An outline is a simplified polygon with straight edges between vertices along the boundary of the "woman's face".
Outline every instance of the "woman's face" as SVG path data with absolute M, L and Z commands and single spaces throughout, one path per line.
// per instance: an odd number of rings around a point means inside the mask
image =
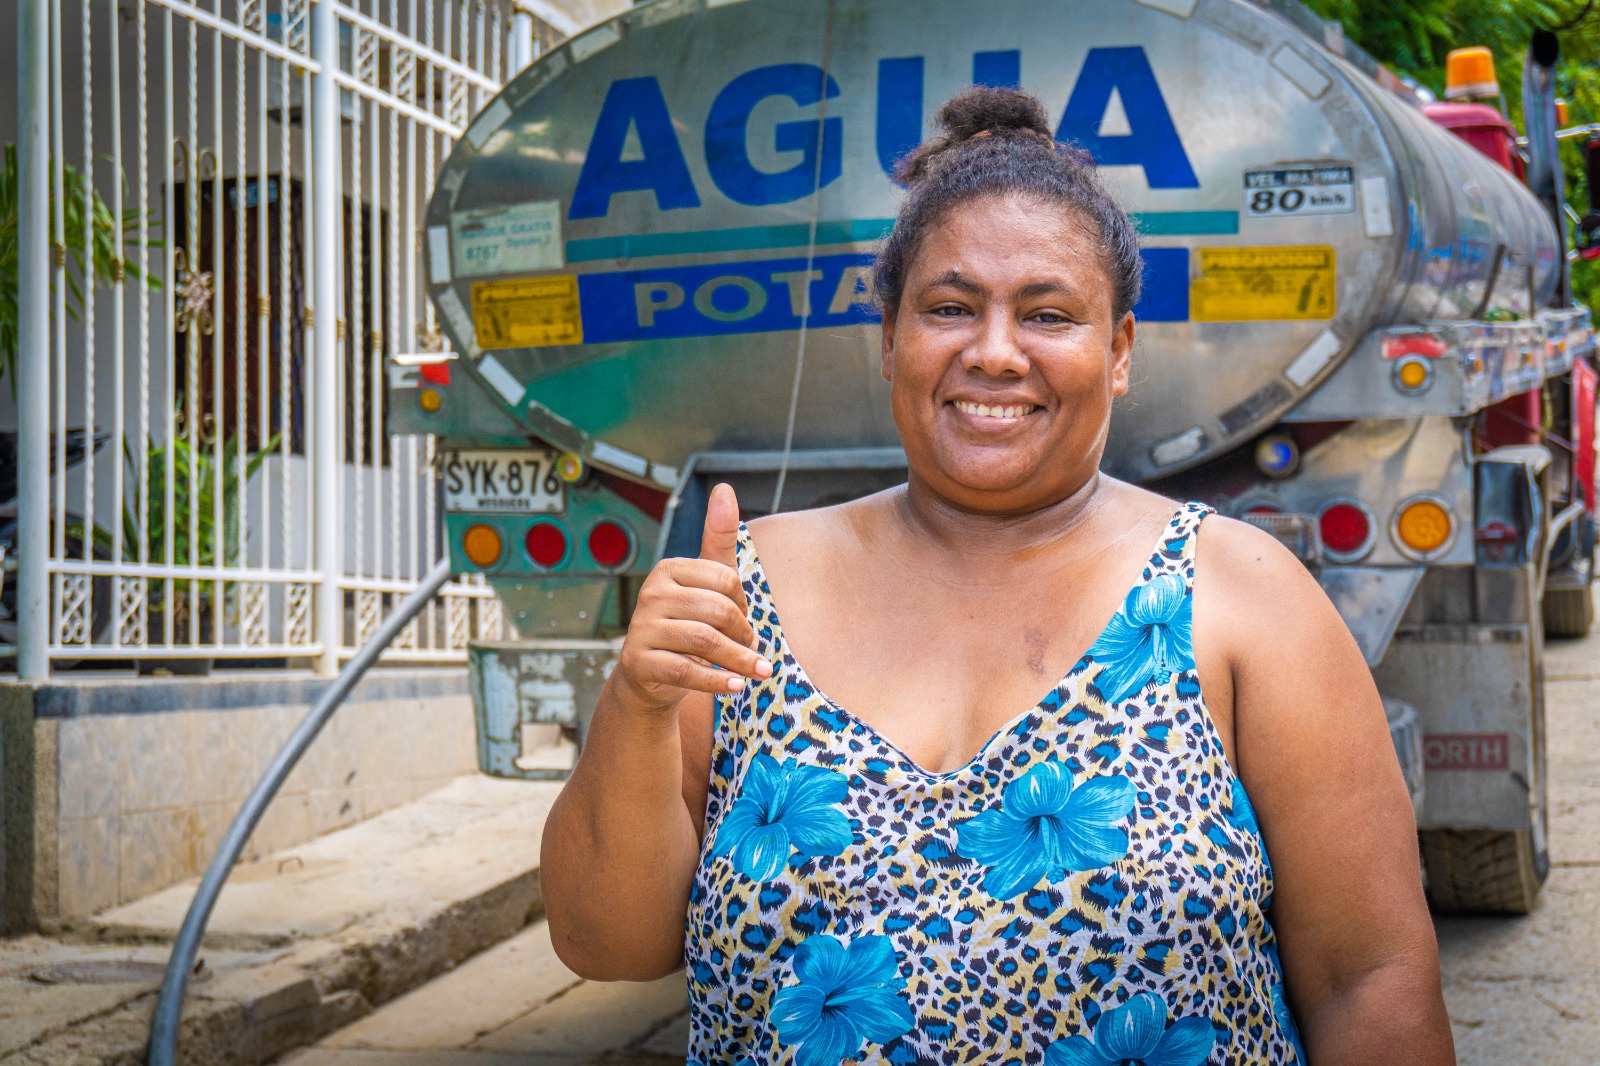
M 1113 287 L 1094 236 L 1067 212 L 1019 197 L 1001 196 L 962 203 L 927 232 L 907 272 L 901 303 L 883 329 L 882 373 L 891 383 L 892 410 L 913 477 L 961 509 L 990 513 L 1026 513 L 1058 502 L 1086 484 L 1097 468 L 1104 449 L 1113 399 L 1126 393 L 1134 328 L 1131 312 L 1113 323 Z

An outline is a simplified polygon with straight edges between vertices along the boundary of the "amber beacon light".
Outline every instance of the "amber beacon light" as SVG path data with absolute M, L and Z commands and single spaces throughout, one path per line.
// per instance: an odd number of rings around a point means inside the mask
M 1452 50 L 1447 57 L 1445 98 L 1449 100 L 1467 99 L 1499 96 L 1499 88 L 1491 52 L 1487 47 L 1474 46 Z

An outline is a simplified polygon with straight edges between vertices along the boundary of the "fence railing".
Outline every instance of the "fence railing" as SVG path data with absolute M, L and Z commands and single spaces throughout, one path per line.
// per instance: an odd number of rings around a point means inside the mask
M 442 553 L 430 438 L 385 435 L 383 374 L 386 359 L 443 346 L 418 266 L 417 232 L 439 165 L 469 120 L 520 64 L 571 32 L 557 11 L 527 0 L 516 10 L 497 0 L 20 0 L 22 18 L 42 17 L 48 31 L 21 42 L 22 82 L 46 87 L 42 104 L 24 93 L 23 136 L 10 185 L 21 221 L 20 274 L 40 252 L 50 285 L 42 297 L 26 286 L 0 404 L 15 402 L 17 483 L 8 526 L 32 586 L 7 579 L 0 609 L 0 660 L 15 654 L 22 674 L 40 676 L 45 660 L 313 660 L 326 673 L 372 633 L 390 601 L 406 594 Z M 458 658 L 470 638 L 505 635 L 499 603 L 482 583 L 454 581 L 395 644 L 393 659 Z M 45 200 L 23 197 L 44 154 Z

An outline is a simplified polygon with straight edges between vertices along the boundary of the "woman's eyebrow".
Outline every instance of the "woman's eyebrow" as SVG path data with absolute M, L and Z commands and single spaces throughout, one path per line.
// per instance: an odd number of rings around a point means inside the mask
M 1019 299 L 1025 300 L 1050 295 L 1060 295 L 1070 297 L 1075 295 L 1075 290 L 1062 281 L 1051 279 L 1030 282 L 1019 289 L 1017 295 Z
M 982 295 L 986 293 L 985 288 L 973 280 L 960 273 L 958 270 L 952 269 L 947 271 L 932 282 L 929 288 L 949 286 L 973 295 Z

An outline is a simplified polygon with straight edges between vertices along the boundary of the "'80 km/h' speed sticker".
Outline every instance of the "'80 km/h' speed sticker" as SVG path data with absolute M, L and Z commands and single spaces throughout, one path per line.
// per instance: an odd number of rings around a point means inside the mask
M 1252 218 L 1353 213 L 1356 202 L 1353 167 L 1339 164 L 1322 164 L 1252 169 L 1243 173 L 1243 192 L 1244 214 Z

